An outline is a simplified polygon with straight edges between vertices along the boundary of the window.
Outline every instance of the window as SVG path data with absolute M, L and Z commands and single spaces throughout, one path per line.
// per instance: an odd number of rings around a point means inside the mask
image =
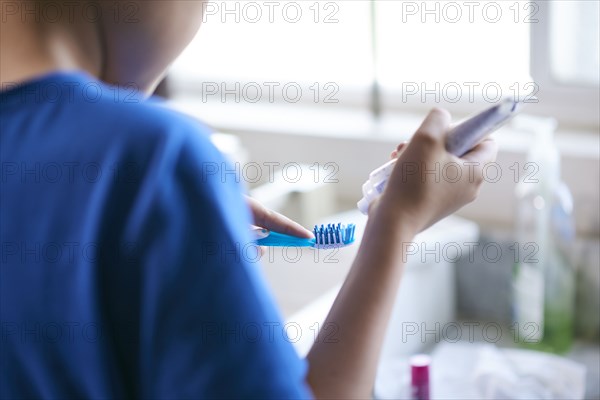
M 372 74 L 371 47 L 369 33 L 369 1 L 309 1 L 229 1 L 206 3 L 203 24 L 196 39 L 174 65 L 173 76 L 176 88 L 187 89 L 191 86 L 200 91 L 206 100 L 215 100 L 227 102 L 315 102 L 321 104 L 338 104 L 340 99 L 354 98 L 365 107 Z
M 536 2 L 539 8 L 539 23 L 532 25 L 531 34 L 532 38 L 531 67 L 532 75 L 539 87 L 540 108 L 549 115 L 553 115 L 563 123 L 597 128 L 600 122 L 599 53 L 599 11 L 598 2 L 582 0 L 574 1 L 553 0 Z
M 223 103 L 267 103 L 370 108 L 373 112 L 428 108 L 437 103 L 454 111 L 471 112 L 480 108 L 480 103 L 497 101 L 501 97 L 516 96 L 530 100 L 533 94 L 540 99 L 534 110 L 554 116 L 565 122 L 598 126 L 599 36 L 598 1 L 435 1 L 347 0 L 343 1 L 223 1 L 206 3 L 203 26 L 191 45 L 173 66 L 171 78 L 178 93 L 194 93 L 205 101 L 219 101 Z
M 596 1 L 554 1 L 548 4 L 550 32 L 550 55 L 552 68 L 551 73 L 555 80 L 562 84 L 599 86 L 600 77 L 600 32 L 599 27 L 600 3 Z
M 384 92 L 384 102 L 388 107 L 397 108 L 425 104 L 428 108 L 433 104 L 451 105 L 457 103 L 470 105 L 484 101 L 495 102 L 504 97 L 523 97 L 533 91 L 534 87 L 529 71 L 529 16 L 521 3 L 508 1 L 496 2 L 448 2 L 378 1 L 376 11 L 376 25 L 377 61 L 380 82 Z

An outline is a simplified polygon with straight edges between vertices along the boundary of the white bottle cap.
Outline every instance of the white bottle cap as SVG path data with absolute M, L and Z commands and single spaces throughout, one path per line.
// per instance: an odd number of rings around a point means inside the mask
M 368 211 L 370 203 L 368 202 L 366 198 L 362 197 L 357 204 L 357 208 L 361 211 L 362 214 L 367 215 L 368 215 Z
M 372 188 L 371 182 L 368 180 L 363 184 L 362 189 L 363 196 L 367 196 L 368 193 Z

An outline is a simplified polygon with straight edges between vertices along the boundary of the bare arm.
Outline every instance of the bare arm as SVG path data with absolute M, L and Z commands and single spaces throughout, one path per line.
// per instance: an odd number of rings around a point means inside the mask
M 324 325 L 335 324 L 338 329 L 335 343 L 328 343 L 319 336 L 308 356 L 309 366 L 308 382 L 317 398 L 371 398 L 380 350 L 403 270 L 402 258 L 405 247 L 401 244 L 412 241 L 416 234 L 476 198 L 482 179 L 482 166 L 495 158 L 496 146 L 491 140 L 482 143 L 460 160 L 445 151 L 444 140 L 450 121 L 448 113 L 442 110 L 432 110 L 400 157 L 385 192 L 369 211 L 369 219 L 358 254 Z M 436 180 L 434 176 L 421 173 L 426 170 L 432 170 L 437 162 L 441 167 L 450 162 L 457 164 L 462 172 L 460 180 L 453 183 Z M 406 167 L 411 164 L 419 171 L 408 175 Z M 466 160 L 479 165 L 463 165 Z

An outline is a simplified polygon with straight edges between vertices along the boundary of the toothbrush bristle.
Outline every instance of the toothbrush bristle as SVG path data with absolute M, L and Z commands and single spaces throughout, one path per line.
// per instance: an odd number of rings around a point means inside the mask
M 354 241 L 355 225 L 353 224 L 343 225 L 339 223 L 336 225 L 332 224 L 317 226 L 316 224 L 313 230 L 315 238 L 315 247 L 322 248 L 327 248 L 342 247 L 350 244 Z

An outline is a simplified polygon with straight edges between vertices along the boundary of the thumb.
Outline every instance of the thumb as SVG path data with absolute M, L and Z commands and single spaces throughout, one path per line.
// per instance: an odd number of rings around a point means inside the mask
M 307 230 L 303 226 L 279 213 L 265 207 L 253 198 L 246 197 L 247 202 L 249 205 L 253 215 L 254 221 L 256 225 L 266 229 L 281 233 L 299 237 L 304 237 L 309 238 L 313 237 L 312 232 Z

